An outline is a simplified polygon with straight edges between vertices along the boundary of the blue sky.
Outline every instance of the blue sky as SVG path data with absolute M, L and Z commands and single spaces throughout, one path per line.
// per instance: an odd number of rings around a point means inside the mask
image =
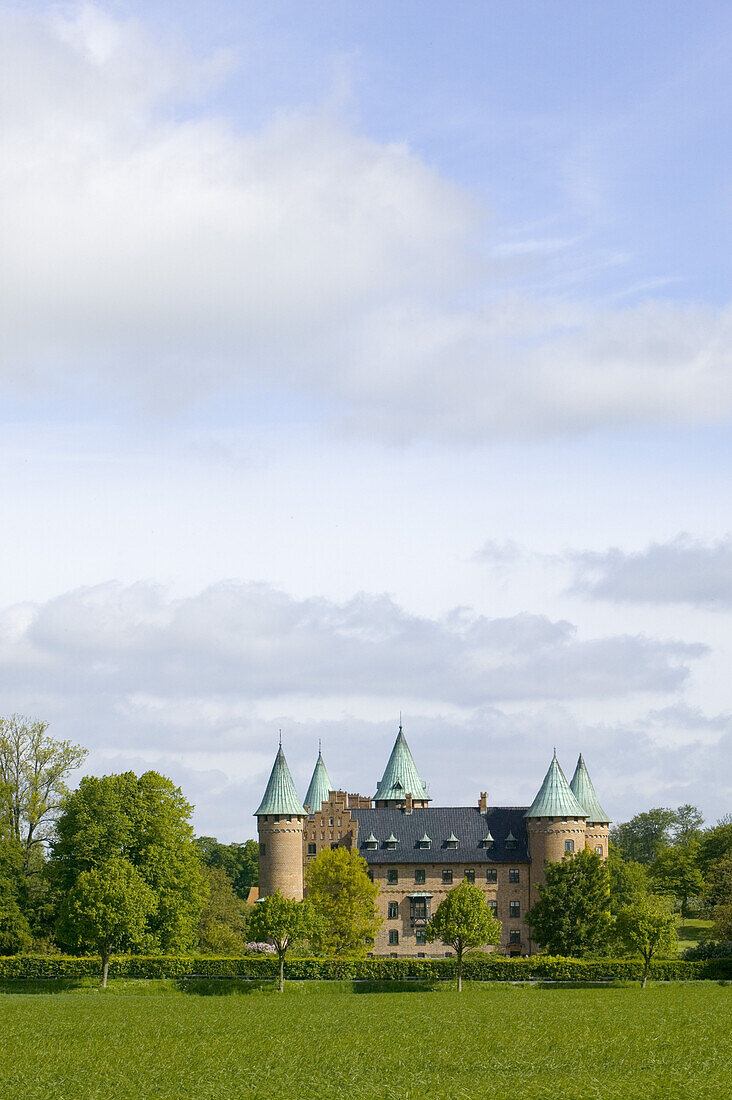
M 697 802 L 710 820 L 730 809 L 732 764 L 730 466 L 732 363 L 730 146 L 732 11 L 712 3 L 214 3 L 17 4 L 0 7 L 0 219 L 2 463 L 5 569 L 0 577 L 0 701 L 4 712 L 27 711 L 91 748 L 91 771 L 155 766 L 176 778 L 197 805 L 197 828 L 229 838 L 246 837 L 281 725 L 296 781 L 305 790 L 319 735 L 332 778 L 352 790 L 373 786 L 386 760 L 399 711 L 436 801 L 471 802 L 485 786 L 496 803 L 531 801 L 555 743 L 568 770 L 580 748 L 616 821 L 651 805 Z

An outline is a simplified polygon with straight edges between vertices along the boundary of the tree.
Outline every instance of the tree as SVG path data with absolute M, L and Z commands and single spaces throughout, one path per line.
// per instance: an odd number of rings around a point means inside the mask
M 308 902 L 284 898 L 279 891 L 257 902 L 254 906 L 248 922 L 250 933 L 256 941 L 271 941 L 277 953 L 279 966 L 279 976 L 278 989 L 281 994 L 284 989 L 284 960 L 288 949 L 293 940 L 307 938 L 313 929 L 313 915 Z
M 11 841 L 0 841 L 0 955 L 13 955 L 27 949 L 31 942 L 31 929 L 20 902 L 24 892 L 24 882 L 22 868 L 23 858 L 20 846 Z
M 649 894 L 638 898 L 630 905 L 622 909 L 618 915 L 616 926 L 616 932 L 620 940 L 627 949 L 641 955 L 644 961 L 642 988 L 646 988 L 651 961 L 657 953 L 673 951 L 677 940 L 676 920 L 671 899 Z
M 706 876 L 711 866 L 728 855 L 732 855 L 732 821 L 728 821 L 723 818 L 715 826 L 704 831 L 699 842 L 698 863 L 702 873 Z
M 675 813 L 675 819 L 672 832 L 674 845 L 686 845 L 700 838 L 704 821 L 703 815 L 698 808 L 690 804 L 685 804 L 678 807 Z
M 324 849 L 308 867 L 306 873 L 307 897 L 319 919 L 318 929 L 314 933 L 314 944 L 318 950 L 328 954 L 361 957 L 365 955 L 383 921 L 376 909 L 377 886 L 368 878 L 366 861 L 356 852 L 343 847 Z
M 34 853 L 48 841 L 54 819 L 67 792 L 66 779 L 70 773 L 81 765 L 88 751 L 67 741 L 57 741 L 45 734 L 49 724 L 14 715 L 8 718 L 0 718 L 0 834 L 18 844 L 23 852 L 23 868 L 26 875 L 34 869 Z
M 612 926 L 608 869 L 599 855 L 586 848 L 572 855 L 568 854 L 561 862 L 548 862 L 544 867 L 546 884 L 538 887 L 539 898 L 527 912 L 526 919 L 532 930 L 532 937 L 551 954 L 575 957 L 603 950 L 609 944 Z
M 231 880 L 221 867 L 205 867 L 204 872 L 209 888 L 209 894 L 198 924 L 198 949 L 204 953 L 220 955 L 239 955 L 245 951 L 248 907 L 234 891 Z
M 661 850 L 649 869 L 649 873 L 653 890 L 658 893 L 673 896 L 679 904 L 682 918 L 689 917 L 689 901 L 702 893 L 704 881 L 696 861 L 698 845 L 694 840 L 685 845 L 675 845 Z
M 651 864 L 661 848 L 669 843 L 670 831 L 676 820 L 676 813 L 668 808 L 660 807 L 638 814 L 628 822 L 618 825 L 611 833 L 611 840 L 617 847 L 624 859 L 636 861 L 645 864 Z
M 57 824 L 50 869 L 53 880 L 62 896 L 72 891 L 81 873 L 114 859 L 124 859 L 136 870 L 155 895 L 156 904 L 148 916 L 148 930 L 157 949 L 170 953 L 185 952 L 195 945 L 198 923 L 208 893 L 198 852 L 194 844 L 190 822 L 192 808 L 171 780 L 151 771 L 138 777 L 132 772 L 102 777 L 84 777 L 77 790 L 65 797 Z
M 715 909 L 720 906 L 732 905 L 732 852 L 709 866 L 704 889 L 703 902 L 705 911 L 713 917 Z
M 207 867 L 223 869 L 231 880 L 235 891 L 243 901 L 247 900 L 252 887 L 258 884 L 259 844 L 254 840 L 248 840 L 243 844 L 239 843 L 223 844 L 214 837 L 205 836 L 196 838 L 195 842 Z
M 426 940 L 431 943 L 436 939 L 453 948 L 457 957 L 457 991 L 462 992 L 463 955 L 466 950 L 500 942 L 501 924 L 494 916 L 481 889 L 464 879 L 459 885 L 450 890 L 428 922 L 425 931 Z
M 616 846 L 610 842 L 607 864 L 610 894 L 610 909 L 612 914 L 616 916 L 620 909 L 629 904 L 638 896 L 647 893 L 648 870 L 646 866 L 635 861 L 625 861 Z
M 59 917 L 59 929 L 62 940 L 81 950 L 93 950 L 101 956 L 101 986 L 106 988 L 109 962 L 113 950 L 138 948 L 146 942 L 149 917 L 156 907 L 156 896 L 136 869 L 125 859 L 111 859 L 79 874 L 72 889 L 62 902 Z

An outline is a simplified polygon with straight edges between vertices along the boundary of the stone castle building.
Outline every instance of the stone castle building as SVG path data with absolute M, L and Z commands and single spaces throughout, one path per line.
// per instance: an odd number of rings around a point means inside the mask
M 501 950 L 517 956 L 535 951 L 524 915 L 537 898 L 536 886 L 544 881 L 544 864 L 588 846 L 605 860 L 608 854 L 609 820 L 598 800 L 581 753 L 571 782 L 567 781 L 555 754 L 531 807 L 489 807 L 485 791 L 474 806 L 434 807 L 400 727 L 393 750 L 373 798 L 334 789 L 320 751 L 305 799 L 301 804 L 280 744 L 262 801 L 256 812 L 259 837 L 259 898 L 278 891 L 294 899 L 303 898 L 304 870 L 323 848 L 344 846 L 358 851 L 367 863 L 369 877 L 380 886 L 377 902 L 384 921 L 372 949 L 375 955 L 432 957 L 446 953 L 443 945 L 425 943 L 424 928 L 429 917 L 451 888 L 465 878 L 480 886 L 502 926 Z

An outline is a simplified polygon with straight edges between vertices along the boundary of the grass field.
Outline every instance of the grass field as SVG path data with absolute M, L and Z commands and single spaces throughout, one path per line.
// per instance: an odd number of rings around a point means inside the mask
M 699 942 L 712 937 L 713 921 L 700 919 L 701 918 L 692 917 L 686 920 L 680 920 L 677 928 L 678 942 L 678 949 L 680 953 L 686 948 L 696 946 Z
M 468 985 L 461 997 L 443 982 L 432 991 L 410 983 L 387 992 L 356 992 L 346 983 L 289 983 L 283 997 L 257 984 L 231 981 L 188 983 L 119 981 L 102 993 L 90 983 L 21 983 L 3 986 L 0 995 L 0 1082 L 5 1097 L 40 1098 L 268 1098 L 272 1100 L 319 1100 L 326 1097 L 441 1098 L 478 1100 L 489 1095 L 501 1100 L 659 1098 L 692 1097 L 696 1100 L 726 1100 L 732 1096 L 732 986 L 713 983 L 656 983 L 643 993 L 637 984 L 584 988 L 489 984 Z

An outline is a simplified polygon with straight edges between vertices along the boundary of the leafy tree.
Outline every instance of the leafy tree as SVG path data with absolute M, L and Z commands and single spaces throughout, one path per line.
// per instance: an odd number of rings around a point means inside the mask
M 457 957 L 457 991 L 462 992 L 463 955 L 466 950 L 500 942 L 501 924 L 494 916 L 481 889 L 464 879 L 459 885 L 450 890 L 428 922 L 425 931 L 426 941 L 431 942 L 438 940 L 453 948 Z
M 654 956 L 660 953 L 673 951 L 677 941 L 676 920 L 671 899 L 655 895 L 646 895 L 636 899 L 632 904 L 622 909 L 618 915 L 616 925 L 616 932 L 620 940 L 627 949 L 642 956 L 644 961 L 644 968 L 642 986 L 645 990 L 651 962 Z
M 84 777 L 77 790 L 66 796 L 57 825 L 50 870 L 61 896 L 70 893 L 76 885 L 79 875 L 113 859 L 123 859 L 136 869 L 155 895 L 156 905 L 147 918 L 149 933 L 158 949 L 172 953 L 188 951 L 195 943 L 198 924 L 205 901 L 207 888 L 202 872 L 199 854 L 194 844 L 190 822 L 192 808 L 172 781 L 150 770 L 139 777 L 132 772 L 102 777 Z
M 306 870 L 307 897 L 319 919 L 319 925 L 312 937 L 317 950 L 327 954 L 363 957 L 383 922 L 377 910 L 375 901 L 379 887 L 368 878 L 366 861 L 355 851 L 341 847 L 333 849 L 323 849 Z
M 732 941 L 732 902 L 719 905 L 714 909 L 714 925 L 713 930 L 714 934 L 719 940 L 726 941 Z
M 609 942 L 612 928 L 608 869 L 599 855 L 586 848 L 572 855 L 568 855 L 560 862 L 545 864 L 546 884 L 538 886 L 539 898 L 526 914 L 526 919 L 531 927 L 533 938 L 551 954 L 574 957 L 604 950 Z
M 717 907 L 729 904 L 732 905 L 732 852 L 730 854 L 712 864 L 709 868 L 706 879 L 703 898 L 704 910 L 713 916 L 714 911 Z
M 661 848 L 669 843 L 671 829 L 676 821 L 676 814 L 672 809 L 660 807 L 638 814 L 628 822 L 621 824 L 611 831 L 611 839 L 618 849 L 624 859 L 646 864 L 652 863 Z
M 698 808 L 690 804 L 685 804 L 678 807 L 675 813 L 675 819 L 672 830 L 673 841 L 675 845 L 686 845 L 699 839 L 704 821 L 703 815 Z
M 609 846 L 608 860 L 606 864 L 608 871 L 610 895 L 610 909 L 612 914 L 616 916 L 620 909 L 629 904 L 639 895 L 644 895 L 647 891 L 648 870 L 646 866 L 635 861 L 625 861 L 616 847 L 612 842 Z
M 12 841 L 0 841 L 0 955 L 12 955 L 27 949 L 31 942 L 31 929 L 20 902 L 24 894 L 23 855 L 20 845 Z
M 139 948 L 146 943 L 149 919 L 156 906 L 156 897 L 139 872 L 125 859 L 109 859 L 79 874 L 69 894 L 63 899 L 59 916 L 59 933 L 63 941 L 82 951 L 93 950 L 101 957 L 101 985 L 106 988 L 110 956 L 114 950 Z
M 205 867 L 204 872 L 209 888 L 209 894 L 198 924 L 198 949 L 207 954 L 225 955 L 237 956 L 245 951 L 248 907 L 234 891 L 231 880 L 221 867 Z
M 706 876 L 711 866 L 728 855 L 732 855 L 732 822 L 722 818 L 716 826 L 704 831 L 699 842 L 698 863 L 702 873 Z
M 223 869 L 232 881 L 235 891 L 242 900 L 247 901 L 251 887 L 258 884 L 258 871 L 259 849 L 257 841 L 251 840 L 241 843 L 222 844 L 214 837 L 197 837 L 195 842 L 201 854 L 203 861 L 208 867 Z
M 649 869 L 651 884 L 654 892 L 672 896 L 676 899 L 680 906 L 681 915 L 684 919 L 689 916 L 689 901 L 701 895 L 704 885 L 703 877 L 697 865 L 697 855 L 698 845 L 696 841 L 692 841 L 685 845 L 676 845 L 661 850 Z
M 34 854 L 48 841 L 54 819 L 67 792 L 66 779 L 72 771 L 80 766 L 88 751 L 67 741 L 57 741 L 45 734 L 49 724 L 14 715 L 7 718 L 0 718 L 0 833 L 20 846 L 23 853 L 23 871 L 27 875 L 37 869 L 42 861 L 34 860 Z
M 288 949 L 293 940 L 307 938 L 313 930 L 314 920 L 311 908 L 307 901 L 297 901 L 283 897 L 279 891 L 257 902 L 254 906 L 248 922 L 250 933 L 257 942 L 271 941 L 278 955 L 279 969 L 278 989 L 281 994 L 284 989 L 284 960 Z

